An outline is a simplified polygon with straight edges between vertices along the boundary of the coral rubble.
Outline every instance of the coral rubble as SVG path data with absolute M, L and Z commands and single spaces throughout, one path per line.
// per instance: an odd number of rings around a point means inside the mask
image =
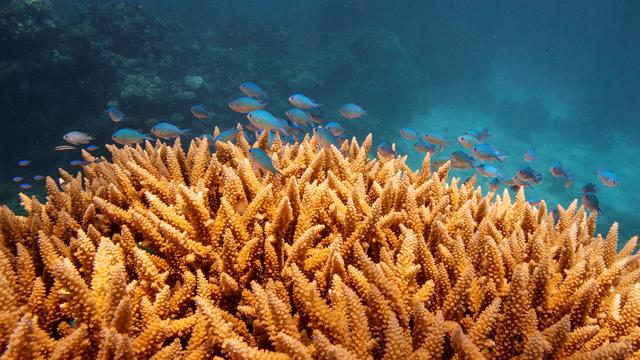
M 236 144 L 218 143 L 212 155 L 207 140 L 194 140 L 186 153 L 178 141 L 172 146 L 161 143 L 121 148 L 110 146 L 113 161 L 91 164 L 75 177 L 61 170 L 62 185 L 47 178 L 47 203 L 21 196 L 28 216 L 16 216 L 6 207 L 0 211 L 1 350 L 5 359 L 46 358 L 142 358 L 321 359 L 532 358 L 623 358 L 640 355 L 640 259 L 634 253 L 638 238 L 633 238 L 617 253 L 617 224 L 604 239 L 593 235 L 597 219 L 572 203 L 567 209 L 560 208 L 557 225 L 542 201 L 539 210 L 527 204 L 521 190 L 513 202 L 508 194 L 484 196 L 473 180 L 461 185 L 456 177 L 447 184 L 448 164 L 431 174 L 428 154 L 419 173 L 407 168 L 404 157 L 382 162 L 368 158 L 372 138 L 319 150 L 316 138 L 306 138 L 301 143 L 283 144 L 277 136 L 269 150 L 265 133 L 255 144 L 268 152 L 283 176 L 252 169 L 248 156 L 249 145 L 240 131 Z

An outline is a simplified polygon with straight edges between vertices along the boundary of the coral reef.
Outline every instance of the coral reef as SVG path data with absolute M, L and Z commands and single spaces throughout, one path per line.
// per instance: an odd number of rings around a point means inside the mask
M 236 143 L 216 143 L 217 152 L 210 154 L 207 140 L 194 140 L 185 153 L 178 139 L 173 146 L 162 143 L 120 148 L 109 146 L 113 160 L 91 164 L 75 176 L 61 170 L 62 185 L 48 177 L 46 203 L 22 195 L 22 203 L 29 215 L 17 217 L 6 206 L 0 210 L 1 347 L 4 359 L 47 358 L 158 359 L 203 358 L 260 359 L 323 359 L 532 358 L 627 358 L 640 356 L 640 258 L 634 254 L 638 238 L 633 238 L 617 253 L 617 224 L 605 238 L 593 235 L 597 217 L 572 204 L 566 209 L 560 208 L 557 225 L 542 201 L 539 210 L 526 203 L 522 190 L 512 202 L 509 193 L 483 195 L 472 180 L 462 185 L 457 177 L 447 184 L 448 163 L 432 174 L 428 155 L 419 173 L 407 168 L 404 157 L 381 162 L 368 157 L 372 139 L 344 142 L 341 148 L 319 148 L 315 138 L 305 138 L 301 143 L 283 144 L 277 136 L 269 149 L 266 132 L 254 145 L 267 151 L 282 174 L 262 173 L 251 167 L 246 139 L 240 131 Z

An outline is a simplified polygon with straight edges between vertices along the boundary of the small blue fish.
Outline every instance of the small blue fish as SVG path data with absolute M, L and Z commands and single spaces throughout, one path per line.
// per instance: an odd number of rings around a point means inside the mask
M 90 162 L 85 160 L 72 160 L 69 164 L 73 166 L 85 166 L 90 164 Z
M 213 141 L 213 143 L 218 142 L 216 141 L 225 142 L 232 142 L 236 140 L 239 130 L 236 128 L 231 128 L 220 133 Z
M 40 181 L 44 179 L 44 176 L 40 175 L 37 175 L 33 176 L 33 179 L 36 181 Z
M 503 181 L 505 185 L 509 185 L 512 187 L 514 186 L 518 188 L 521 187 L 528 187 L 533 188 L 533 187 L 530 182 L 522 180 L 516 175 L 515 174 L 512 178 L 507 180 Z M 513 190 L 516 191 L 518 190 Z
M 252 163 L 255 167 L 260 169 L 264 171 L 273 172 L 271 173 L 283 175 L 281 171 L 275 168 L 271 159 L 262 149 L 258 148 L 253 148 L 249 150 L 250 154 L 250 158 Z
M 367 112 L 362 108 L 360 106 L 353 103 L 349 103 L 342 105 L 339 110 L 339 113 L 344 117 L 348 119 L 354 119 L 362 117 L 367 115 Z
M 617 176 L 614 171 L 608 170 L 599 170 L 595 172 L 598 176 L 601 182 L 606 186 L 611 187 L 615 187 L 618 185 L 618 181 Z
M 154 135 L 159 138 L 168 139 L 173 138 L 177 138 L 187 133 L 191 129 L 180 129 L 176 126 L 172 124 L 164 122 L 161 122 L 152 127 L 150 131 Z
M 125 120 L 125 116 L 117 107 L 113 106 L 109 106 L 105 109 L 105 113 L 114 123 L 120 122 Z
M 98 149 L 100 147 L 96 145 L 89 145 L 84 148 L 88 151 L 94 151 Z
M 286 117 L 297 124 L 306 126 L 310 126 L 313 121 L 312 117 L 307 113 L 300 109 L 296 108 L 291 108 L 285 112 Z
M 124 129 L 120 129 L 113 133 L 111 137 L 113 141 L 119 144 L 124 145 L 130 145 L 145 141 L 146 140 L 154 140 L 146 135 L 136 130 L 125 128 Z
M 474 129 L 470 129 L 465 133 L 472 136 L 480 142 L 483 144 L 490 135 L 489 131 L 486 127 L 481 130 Z
M 454 168 L 461 169 L 476 168 L 476 160 L 470 155 L 463 151 L 455 151 L 451 154 L 452 166 Z
M 193 105 L 190 109 L 191 112 L 196 118 L 201 119 L 206 119 L 210 117 L 210 114 L 202 104 L 195 104 L 197 105 Z
M 326 124 L 325 123 L 325 128 L 326 128 L 336 137 L 341 135 L 346 132 L 346 129 L 340 124 L 336 122 L 330 122 Z
M 427 153 L 434 154 L 437 149 L 436 150 L 436 145 L 428 143 L 420 139 L 418 139 L 416 143 L 413 144 L 415 150 L 422 153 Z
M 495 160 L 501 162 L 507 158 L 507 156 L 501 154 L 492 146 L 488 144 L 481 143 L 476 145 L 471 149 L 473 154 L 477 157 L 482 160 L 490 161 L 491 160 Z
M 461 145 L 466 148 L 470 150 L 472 150 L 476 145 L 481 144 L 481 142 L 471 135 L 467 134 L 466 134 L 459 136 L 457 139 L 460 144 Z
M 490 191 L 495 192 L 498 190 L 500 182 L 500 179 L 497 177 L 493 177 L 489 182 L 489 187 Z
M 526 150 L 524 154 L 524 161 L 527 162 L 531 162 L 535 160 L 536 154 L 535 149 L 532 147 Z
M 378 147 L 377 148 L 377 154 L 380 159 L 387 160 L 394 158 L 395 154 L 395 143 L 391 144 L 385 141 L 381 143 L 380 143 Z
M 438 169 L 444 165 L 448 161 L 450 161 L 450 159 L 439 159 L 431 161 L 431 165 L 434 169 Z
M 479 174 L 486 177 L 501 178 L 502 176 L 500 172 L 497 168 L 492 165 L 488 164 L 481 164 L 476 167 L 476 169 Z
M 524 166 L 524 167 L 519 168 L 516 173 L 516 176 L 521 180 L 527 182 L 531 182 L 537 184 L 539 184 L 542 179 L 542 175 L 534 170 L 528 166 Z
M 405 139 L 409 140 L 414 141 L 418 140 L 419 135 L 418 134 L 414 129 L 410 128 L 401 128 L 400 131 L 401 136 Z
M 442 152 L 445 146 L 448 142 L 444 136 L 440 133 L 432 131 L 430 131 L 425 133 L 423 138 L 428 142 L 433 144 L 440 145 L 439 151 Z
M 591 192 L 587 192 L 582 194 L 582 202 L 585 208 L 589 209 L 591 211 L 597 211 L 600 215 L 600 213 L 604 214 L 599 205 L 599 200 L 596 194 L 596 193 Z
M 567 172 L 565 168 L 560 161 L 555 161 L 552 165 L 549 170 L 552 176 L 557 177 L 565 177 L 567 176 Z
M 13 181 L 17 183 L 21 182 L 25 179 L 24 178 L 20 176 L 16 176 L 12 178 Z
M 321 124 L 325 121 L 324 118 L 323 112 L 318 107 L 314 107 L 307 110 L 308 115 L 310 116 L 313 122 L 317 124 Z
M 32 188 L 33 186 L 31 184 L 25 183 L 23 183 L 18 186 L 21 188 L 27 190 Z
M 321 127 L 315 127 L 313 130 L 314 134 L 317 138 L 318 143 L 322 146 L 328 148 L 332 145 L 336 147 L 340 147 L 335 137 L 331 133 L 328 129 Z
M 582 193 L 589 193 L 589 192 L 593 193 L 597 193 L 598 191 L 597 185 L 593 183 L 586 183 L 582 188 Z
M 276 130 L 290 126 L 283 120 L 277 118 L 267 111 L 263 110 L 255 110 L 247 114 L 247 117 L 251 124 L 255 126 L 260 129 L 267 130 Z
M 239 87 L 240 91 L 245 95 L 249 97 L 261 99 L 266 100 L 268 99 L 267 96 L 266 92 L 262 89 L 256 84 L 252 82 L 244 82 L 239 85 Z
M 87 144 L 93 140 L 94 140 L 94 138 L 88 134 L 84 132 L 76 131 L 72 131 L 67 133 L 63 136 L 63 139 L 69 143 L 74 145 L 78 145 Z
M 25 167 L 31 164 L 31 161 L 29 160 L 22 160 L 18 161 L 17 165 L 23 167 Z
M 291 95 L 288 99 L 291 104 L 298 108 L 303 109 L 308 109 L 320 106 L 322 105 L 315 102 L 315 101 L 302 94 L 298 93 L 297 94 Z
M 573 176 L 559 161 L 555 161 L 552 165 L 549 170 L 552 175 L 551 176 L 564 178 L 564 184 L 565 188 L 567 188 L 571 186 L 573 182 Z
M 241 97 L 232 101 L 228 104 L 231 109 L 236 112 L 241 113 L 247 113 L 256 110 L 264 109 L 264 107 L 268 104 L 251 97 Z

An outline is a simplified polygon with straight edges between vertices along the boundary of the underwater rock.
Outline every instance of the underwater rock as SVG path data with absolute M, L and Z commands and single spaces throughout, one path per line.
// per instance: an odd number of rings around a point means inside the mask
M 120 95 L 123 99 L 133 102 L 144 102 L 148 103 L 161 102 L 166 93 L 166 82 L 162 80 L 159 76 L 135 75 L 125 75 Z
M 198 90 L 206 84 L 204 80 L 201 76 L 188 75 L 184 78 L 183 82 L 185 86 L 191 90 L 195 90 L 194 91 Z

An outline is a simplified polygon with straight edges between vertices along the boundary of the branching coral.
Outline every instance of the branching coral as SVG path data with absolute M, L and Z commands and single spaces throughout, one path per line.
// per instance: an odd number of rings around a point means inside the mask
M 483 195 L 472 181 L 460 185 L 459 178 L 446 183 L 448 164 L 431 174 L 429 155 L 418 173 L 411 171 L 400 157 L 384 162 L 367 158 L 372 140 L 344 142 L 341 149 L 319 148 L 315 138 L 305 138 L 301 143 L 284 144 L 277 138 L 270 149 L 259 140 L 283 174 L 275 176 L 252 168 L 248 156 L 249 145 L 240 132 L 237 144 L 218 143 L 212 155 L 206 140 L 194 140 L 185 154 L 178 139 L 173 146 L 160 143 L 124 148 L 109 147 L 113 160 L 89 165 L 77 177 L 61 171 L 62 185 L 47 179 L 48 202 L 21 196 L 27 216 L 16 216 L 7 208 L 0 209 L 0 335 L 3 358 L 123 358 L 339 359 L 514 358 L 640 358 L 640 259 L 635 255 L 636 237 L 617 252 L 617 224 L 605 238 L 594 236 L 595 218 L 573 203 L 566 209 L 560 208 L 557 225 L 542 201 L 539 209 L 528 205 L 521 190 L 513 202 L 508 192 Z

